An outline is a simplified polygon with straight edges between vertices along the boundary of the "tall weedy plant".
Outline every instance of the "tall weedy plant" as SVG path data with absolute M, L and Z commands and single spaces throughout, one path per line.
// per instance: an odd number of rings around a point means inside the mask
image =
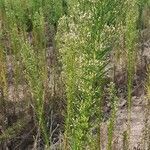
M 6 110 L 5 100 L 7 93 L 7 86 L 6 71 L 6 65 L 5 60 L 6 62 L 6 56 L 3 43 L 2 44 L 2 39 L 4 35 L 3 36 L 4 31 L 3 28 L 4 24 L 4 20 L 3 20 L 5 15 L 4 10 L 4 1 L 0 1 L 0 21 L 1 19 L 0 24 L 0 44 L 1 42 L 0 47 L 0 86 L 1 94 L 1 98 L 0 102 L 2 107 L 3 107 L 4 111 L 2 112 L 6 113 L 5 109 Z
M 45 92 L 44 83 L 46 75 L 45 62 L 45 47 L 44 36 L 45 30 L 44 25 L 45 27 L 44 17 L 42 13 L 42 9 L 39 9 L 39 11 L 35 13 L 33 9 L 33 15 L 32 13 L 33 20 L 33 45 L 31 45 L 27 38 L 28 38 L 28 34 L 26 33 L 28 25 L 26 21 L 30 21 L 24 13 L 26 12 L 21 9 L 22 2 L 16 0 L 14 4 L 10 2 L 6 1 L 5 4 L 7 26 L 6 27 L 9 32 L 10 41 L 11 47 L 11 55 L 15 56 L 15 60 L 13 63 L 13 65 L 15 69 L 16 89 L 17 89 L 18 79 L 19 81 L 20 77 L 21 70 L 18 70 L 22 67 L 17 65 L 19 60 L 19 64 L 24 64 L 25 69 L 24 74 L 27 79 L 31 92 L 33 100 L 33 104 L 35 113 L 36 114 L 37 124 L 39 127 L 44 138 L 46 145 L 49 146 L 49 136 L 47 131 L 46 130 L 46 125 L 44 117 L 44 98 Z M 31 30 L 27 32 L 31 32 L 32 30 Z
M 49 147 L 49 142 L 50 144 L 49 138 L 49 134 L 46 128 L 46 123 L 44 117 L 44 105 L 45 99 L 44 101 L 45 91 L 46 71 L 46 60 L 45 47 L 45 43 L 44 39 L 45 39 L 44 35 L 45 31 L 44 17 L 41 9 L 40 8 L 38 13 L 37 11 L 34 15 L 33 26 L 33 45 L 30 45 L 29 42 L 25 41 L 21 42 L 23 43 L 21 47 L 22 47 L 20 52 L 22 59 L 23 57 L 23 62 L 25 66 L 26 70 L 25 71 L 25 75 L 28 81 L 33 99 L 33 102 L 38 125 L 44 138 L 46 146 Z
M 134 74 L 135 64 L 136 66 L 135 62 L 136 58 L 135 60 L 136 53 L 135 51 L 136 37 L 137 33 L 136 28 L 136 23 L 138 14 L 137 11 L 137 5 L 136 1 L 126 1 L 126 4 L 128 8 L 127 10 L 126 17 L 126 30 L 125 35 L 126 39 L 127 57 L 127 90 L 128 96 L 127 94 L 128 111 L 128 142 L 129 144 L 130 135 L 130 131 L 131 113 L 131 109 L 132 103 L 131 99 L 132 99 L 131 95 L 132 91 L 132 85 Z
M 107 67 L 108 62 L 107 57 L 111 50 L 113 46 L 112 42 L 115 37 L 115 28 L 119 22 L 119 19 L 116 17 L 121 13 L 122 4 L 120 8 L 120 1 L 114 1 L 116 2 L 108 1 L 99 1 L 95 2 L 87 1 L 82 1 L 70 1 L 68 4 L 68 16 L 64 16 L 60 19 L 58 31 L 57 36 L 57 40 L 58 46 L 61 56 L 61 60 L 63 64 L 63 72 L 66 84 L 67 104 L 66 135 L 68 139 L 71 149 L 81 149 L 89 147 L 92 148 L 92 137 L 91 130 L 93 126 L 99 127 L 100 123 L 102 119 L 103 91 L 104 78 L 106 77 Z M 101 149 L 100 140 L 95 144 L 94 148 Z M 94 115 L 98 118 L 93 122 L 91 121 Z
M 9 45 L 3 45 L 7 48 L 5 50 L 2 45 L 3 50 L 1 54 L 5 52 L 14 58 L 12 63 L 11 61 L 13 70 L 15 82 L 14 82 L 16 90 L 18 90 L 18 85 L 21 84 L 22 86 L 22 75 L 26 77 L 32 96 L 34 109 L 36 116 L 37 125 L 40 129 L 44 138 L 46 144 L 48 147 L 50 142 L 49 138 L 49 134 L 46 129 L 46 124 L 44 116 L 44 109 L 45 83 L 47 74 L 46 73 L 46 43 L 47 39 L 45 37 L 45 20 L 50 24 L 55 25 L 61 15 L 62 11 L 62 5 L 61 1 L 57 1 L 51 0 L 50 1 L 44 0 L 38 0 L 40 1 L 35 0 L 29 1 L 31 0 L 22 0 L 24 1 L 16 0 L 15 2 L 6 0 L 0 0 L 0 10 L 1 12 L 0 17 L 3 21 L 3 32 L 1 33 L 8 41 Z M 3 62 L 3 54 L 1 62 L 3 67 L 6 65 Z M 2 71 L 3 76 L 1 81 L 4 80 L 4 67 Z
M 37 124 L 39 127 L 44 138 L 46 146 L 49 146 L 49 136 L 46 130 L 46 126 L 44 116 L 44 93 L 45 95 L 44 90 L 44 70 L 42 67 L 44 66 L 40 66 L 37 58 L 33 49 L 29 44 L 30 43 L 25 43 L 22 45 L 21 54 L 21 55 L 23 59 L 24 64 L 26 68 L 25 73 L 25 75 L 29 83 L 30 88 L 33 100 L 35 115 L 36 113 Z
M 117 105 L 118 97 L 117 99 L 115 87 L 113 83 L 111 83 L 109 89 L 111 103 L 112 111 L 111 109 L 111 114 L 108 126 L 108 139 L 107 150 L 112 150 L 113 148 L 113 144 L 114 134 L 116 119 Z
M 0 102 L 2 107 L 1 110 L 2 108 L 5 116 L 6 114 L 6 103 L 5 100 L 7 99 L 5 99 L 7 95 L 7 86 L 6 71 L 6 67 L 5 58 L 6 60 L 4 50 L 2 46 L 0 46 L 0 83 L 1 97 Z

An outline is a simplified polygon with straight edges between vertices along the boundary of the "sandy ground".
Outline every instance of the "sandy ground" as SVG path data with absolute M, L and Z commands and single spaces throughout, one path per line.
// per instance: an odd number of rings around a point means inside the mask
M 131 114 L 130 133 L 131 131 L 130 138 L 130 149 L 136 149 L 141 146 L 142 142 L 142 141 L 144 137 L 143 133 L 145 128 L 145 117 L 147 110 L 146 99 L 144 95 L 139 96 L 141 97 L 135 97 L 137 96 L 132 97 L 132 103 Z M 116 129 L 115 130 L 117 136 L 118 134 L 118 147 L 122 148 L 119 146 L 123 145 L 123 134 L 126 130 L 127 131 L 128 122 L 127 121 L 127 115 L 128 117 L 126 103 L 125 104 L 121 103 L 124 105 L 120 105 L 119 109 L 117 113 Z

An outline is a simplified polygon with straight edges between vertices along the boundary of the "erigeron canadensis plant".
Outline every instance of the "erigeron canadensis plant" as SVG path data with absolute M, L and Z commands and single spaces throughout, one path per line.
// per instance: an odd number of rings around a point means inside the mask
M 128 123 L 128 142 L 130 142 L 130 128 L 131 116 L 131 112 L 132 100 L 131 102 L 132 96 L 131 97 L 132 90 L 132 84 L 135 70 L 135 66 L 136 58 L 135 59 L 136 53 L 135 48 L 137 32 L 136 29 L 136 22 L 138 14 L 137 10 L 137 6 L 136 1 L 131 1 L 133 2 L 127 1 L 128 10 L 127 8 L 128 13 L 126 13 L 126 31 L 125 33 L 127 53 L 127 95 L 128 113 L 128 119 L 127 117 Z
M 10 47 L 4 49 L 4 52 L 8 53 L 14 58 L 12 64 L 14 70 L 15 87 L 18 91 L 18 84 L 22 83 L 22 77 L 27 79 L 32 95 L 34 109 L 36 116 L 35 120 L 41 131 L 45 142 L 48 146 L 50 142 L 49 138 L 49 134 L 46 130 L 46 126 L 44 116 L 44 112 L 43 107 L 45 99 L 44 100 L 45 91 L 45 87 L 44 83 L 47 76 L 46 71 L 46 66 L 45 51 L 46 47 L 45 30 L 45 22 L 49 19 L 55 20 L 53 21 L 55 22 L 49 21 L 50 24 L 56 23 L 59 18 L 61 14 L 61 7 L 62 7 L 61 3 L 53 1 L 43 1 L 31 0 L 33 1 L 27 0 L 22 1 L 16 0 L 17 1 L 0 0 L 0 10 L 2 13 L 3 28 L 3 32 L 4 36 L 7 36 Z M 32 34 L 33 43 L 28 42 L 28 34 Z M 51 14 L 51 18 L 48 18 L 49 14 Z M 51 2 L 55 3 L 52 7 Z M 56 7 L 58 3 L 60 7 Z M 50 11 L 53 12 L 54 13 L 50 13 Z M 50 6 L 50 8 L 47 7 Z
M 45 77 L 44 72 L 44 68 L 41 68 L 44 66 L 37 66 L 40 65 L 36 56 L 32 46 L 27 42 L 25 43 L 23 43 L 21 50 L 21 56 L 26 69 L 25 71 L 25 75 L 28 81 L 32 96 L 33 100 L 34 111 L 36 116 L 37 121 L 37 125 L 38 125 L 44 138 L 46 146 L 49 146 L 49 135 L 46 130 L 46 125 L 44 117 L 44 93 L 45 95 L 44 86 L 44 79 Z
M 81 147 L 85 147 L 91 143 L 92 136 L 90 133 L 90 129 L 92 125 L 89 121 L 91 117 L 95 114 L 97 114 L 96 125 L 99 126 L 102 119 L 103 87 L 104 81 L 104 77 L 106 77 L 107 67 L 108 61 L 106 60 L 108 55 L 112 49 L 113 45 L 113 38 L 116 38 L 115 32 L 115 28 L 119 22 L 120 14 L 122 6 L 118 8 L 120 6 L 120 1 L 115 1 L 113 4 L 112 1 L 95 2 L 91 1 L 85 2 L 86 1 L 79 2 L 75 2 L 70 2 L 69 16 L 65 16 L 60 19 L 57 37 L 58 46 L 60 53 L 63 66 L 63 72 L 66 84 L 67 101 L 66 130 L 66 134 L 70 142 L 73 149 L 80 149 Z M 99 137 L 96 146 L 97 149 L 101 149 L 100 142 L 100 135 Z M 106 7 L 111 3 L 112 7 L 109 9 Z M 118 7 L 117 11 L 114 10 L 114 5 L 116 9 Z M 110 134 L 110 140 L 112 135 Z
M 111 114 L 108 126 L 108 139 L 107 150 L 112 150 L 113 148 L 114 131 L 115 130 L 116 118 L 117 107 L 118 99 L 116 93 L 116 91 L 114 83 L 110 83 L 109 91 L 110 95 L 110 100 L 112 109 L 111 107 Z
M 21 10 L 20 3 L 17 1 L 18 2 L 14 3 L 18 5 L 13 5 L 13 4 L 8 2 L 4 4 L 6 5 L 7 29 L 9 32 L 11 48 L 11 54 L 13 54 L 15 58 L 15 62 L 12 62 L 15 69 L 15 74 L 14 74 L 16 81 L 16 90 L 17 88 L 18 81 L 21 77 L 21 70 L 21 66 L 17 66 L 18 61 L 20 62 L 18 63 L 23 63 L 26 69 L 24 73 L 24 74 L 27 79 L 32 95 L 33 100 L 33 104 L 35 111 L 37 121 L 37 125 L 38 125 L 41 131 L 47 146 L 49 145 L 49 138 L 48 134 L 46 130 L 46 126 L 43 114 L 44 114 L 43 106 L 44 104 L 44 90 L 45 70 L 45 45 L 43 42 L 45 37 L 40 35 L 45 33 L 44 32 L 44 21 L 42 12 L 40 10 L 40 13 L 35 13 L 33 24 L 34 24 L 34 35 L 36 47 L 35 45 L 31 46 L 27 41 L 27 35 L 25 35 L 26 22 L 24 16 L 24 14 L 21 14 Z M 38 55 L 34 54 L 38 49 Z M 41 36 L 41 39 L 38 38 Z M 38 18 L 39 20 L 36 19 Z
M 6 110 L 6 104 L 5 100 L 7 99 L 5 99 L 7 95 L 7 86 L 6 71 L 6 65 L 5 60 L 6 62 L 5 58 L 6 60 L 5 56 L 5 53 L 3 48 L 0 44 L 0 84 L 1 98 L 0 102 L 5 116 Z
M 45 143 L 47 148 L 49 147 L 50 140 L 49 139 L 49 134 L 46 127 L 46 119 L 44 119 L 44 113 L 45 91 L 46 71 L 45 44 L 44 39 L 45 39 L 44 35 L 45 31 L 44 25 L 45 25 L 43 14 L 41 8 L 38 13 L 37 11 L 34 16 L 33 25 L 33 38 L 34 44 L 33 46 L 28 43 L 30 42 L 24 41 L 23 43 L 21 51 L 21 57 L 23 58 L 23 62 L 25 66 L 26 70 L 25 71 L 25 75 L 28 81 L 30 88 L 33 100 L 34 108 L 38 125 L 44 138 Z

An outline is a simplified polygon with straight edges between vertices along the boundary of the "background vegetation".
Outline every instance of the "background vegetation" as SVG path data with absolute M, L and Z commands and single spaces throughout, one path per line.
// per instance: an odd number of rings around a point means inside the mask
M 127 150 L 132 148 L 147 150 L 150 148 L 149 98 L 150 93 L 149 76 L 149 63 L 150 57 L 149 53 L 150 47 L 150 0 L 94 0 L 31 0 L 0 0 L 0 149 L 49 149 L 78 150 L 82 149 L 99 150 L 108 149 L 106 150 L 120 149 Z M 132 119 L 134 96 L 137 99 L 143 95 L 147 98 L 143 98 L 145 108 L 143 118 L 145 120 L 140 143 L 135 143 L 132 134 Z M 126 124 L 127 128 L 120 125 L 123 131 L 121 138 L 117 136 L 117 124 L 119 111 L 124 107 L 127 112 L 125 115 L 126 121 L 121 124 Z M 126 104 L 122 104 L 124 98 Z

